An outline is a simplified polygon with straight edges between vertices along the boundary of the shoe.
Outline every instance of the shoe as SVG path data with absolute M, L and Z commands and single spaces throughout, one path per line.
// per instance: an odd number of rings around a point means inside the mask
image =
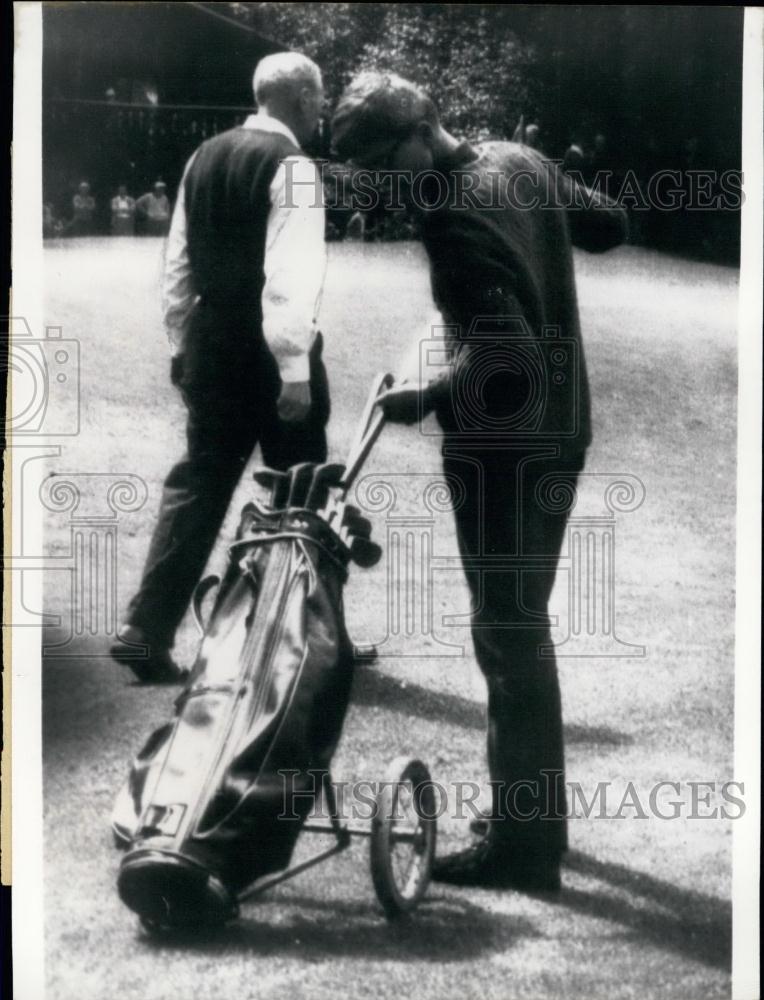
M 435 860 L 431 874 L 432 880 L 453 885 L 492 888 L 507 888 L 530 893 L 558 893 L 561 887 L 559 858 L 555 861 L 538 857 L 523 857 L 503 846 L 498 846 L 491 838 L 486 838 L 461 851 Z
M 376 645 L 372 644 L 366 644 L 360 645 L 353 644 L 353 657 L 355 661 L 370 664 L 376 662 L 379 657 L 378 649 Z
M 111 646 L 110 655 L 115 662 L 128 667 L 141 684 L 182 684 L 188 676 L 188 672 L 180 668 L 171 657 L 169 648 L 151 642 L 145 633 L 140 628 L 130 625 L 123 625 L 118 629 L 117 637 L 119 641 Z

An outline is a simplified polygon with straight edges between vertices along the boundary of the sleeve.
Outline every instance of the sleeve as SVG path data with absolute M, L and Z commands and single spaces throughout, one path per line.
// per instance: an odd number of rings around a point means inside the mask
M 309 351 L 315 335 L 317 316 L 325 277 L 326 259 L 323 194 L 320 174 L 314 163 L 302 156 L 289 157 L 280 164 L 270 188 L 271 206 L 267 229 L 264 269 L 265 283 L 262 298 L 264 337 L 277 362 L 282 380 L 286 382 L 300 382 L 309 380 Z
M 470 379 L 469 372 L 475 364 L 480 364 L 483 356 L 465 337 L 478 317 L 525 317 L 533 326 L 536 321 L 535 307 L 531 296 L 522 294 L 520 272 L 506 243 L 482 217 L 470 212 L 456 213 L 444 213 L 442 223 L 431 228 L 427 246 L 430 263 L 433 298 L 446 324 L 459 326 L 463 334 L 459 342 L 451 346 L 449 364 L 427 384 L 424 401 L 425 409 L 437 408 L 441 413 L 452 405 L 454 382 L 459 379 Z M 495 326 L 494 335 L 502 336 L 501 322 Z M 502 409 L 502 400 L 491 402 Z
M 434 377 L 441 375 L 448 349 L 443 333 L 445 321 L 439 310 L 433 308 L 412 331 L 408 348 L 396 370 L 396 382 L 412 381 L 426 384 Z
M 165 251 L 165 260 L 162 284 L 162 298 L 165 329 L 169 340 L 172 356 L 177 356 L 183 353 L 188 321 L 198 297 L 193 283 L 189 259 L 186 232 L 185 191 L 185 179 L 193 158 L 187 164 L 180 184 Z
M 600 192 L 586 187 L 561 170 L 556 170 L 556 179 L 561 203 L 566 206 L 571 238 L 573 245 L 592 253 L 604 252 L 625 242 L 628 236 L 628 217 L 626 211 L 611 198 Z
M 539 306 L 527 258 L 521 248 L 530 243 L 522 230 L 531 220 L 523 213 L 516 214 L 514 219 L 517 229 L 515 242 L 506 243 L 487 218 L 471 212 L 443 213 L 439 228 L 435 227 L 428 242 L 434 299 L 448 324 L 457 324 L 465 334 L 477 317 L 522 317 L 533 328 L 540 326 Z M 572 243 L 590 252 L 603 252 L 623 242 L 629 232 L 626 213 L 615 201 L 600 193 L 585 188 L 555 168 L 555 183 L 566 212 Z M 475 345 L 463 337 L 452 351 L 449 365 L 425 390 L 425 408 L 434 407 L 442 411 L 453 404 L 455 383 L 471 384 L 471 373 L 480 367 L 489 348 Z M 500 393 L 509 388 L 511 380 L 493 379 L 496 398 L 484 400 L 492 412 L 502 413 L 507 403 Z M 494 324 L 493 336 L 502 336 L 501 324 Z

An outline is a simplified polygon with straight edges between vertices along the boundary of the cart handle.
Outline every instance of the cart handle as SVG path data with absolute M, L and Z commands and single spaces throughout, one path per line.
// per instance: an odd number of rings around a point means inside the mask
M 381 432 L 385 422 L 385 416 L 381 409 L 376 409 L 376 403 L 382 392 L 392 387 L 394 383 L 393 374 L 383 372 L 375 377 L 346 464 L 345 472 L 340 484 L 342 499 L 346 497 Z

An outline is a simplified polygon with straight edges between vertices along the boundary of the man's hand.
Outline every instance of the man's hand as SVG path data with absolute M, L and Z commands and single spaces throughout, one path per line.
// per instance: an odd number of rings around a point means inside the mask
M 420 383 L 412 383 L 406 382 L 391 388 L 380 395 L 376 403 L 383 411 L 387 420 L 398 423 L 411 424 L 432 410 L 432 406 L 426 394 L 426 387 Z
M 303 421 L 307 418 L 311 405 L 311 394 L 309 381 L 303 382 L 289 382 L 283 383 L 277 406 L 279 418 L 286 423 L 298 423 Z

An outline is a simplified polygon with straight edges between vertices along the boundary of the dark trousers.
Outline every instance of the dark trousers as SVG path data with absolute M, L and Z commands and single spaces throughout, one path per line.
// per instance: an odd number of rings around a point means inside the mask
M 188 409 L 186 454 L 173 468 L 165 480 L 159 513 L 139 589 L 130 603 L 125 621 L 142 629 L 153 643 L 169 647 L 212 550 L 239 479 L 256 445 L 260 444 L 265 465 L 282 471 L 299 462 L 326 462 L 327 448 L 325 428 L 329 415 L 329 391 L 325 368 L 321 359 L 322 343 L 319 333 L 310 355 L 311 412 L 301 424 L 285 424 L 278 419 L 276 404 L 281 384 L 273 357 L 262 347 L 237 353 L 234 366 L 212 345 L 208 356 L 192 357 L 176 380 Z
M 548 607 L 569 511 L 563 496 L 574 488 L 584 460 L 583 454 L 555 459 L 503 448 L 478 451 L 444 447 L 444 471 L 461 485 L 463 500 L 455 509 L 458 539 L 472 598 L 472 633 L 476 657 L 488 685 L 487 757 L 493 797 L 492 836 L 524 856 L 554 863 L 567 845 L 565 816 L 564 759 L 560 690 L 551 637 Z M 563 483 L 562 490 L 553 488 L 555 480 Z

